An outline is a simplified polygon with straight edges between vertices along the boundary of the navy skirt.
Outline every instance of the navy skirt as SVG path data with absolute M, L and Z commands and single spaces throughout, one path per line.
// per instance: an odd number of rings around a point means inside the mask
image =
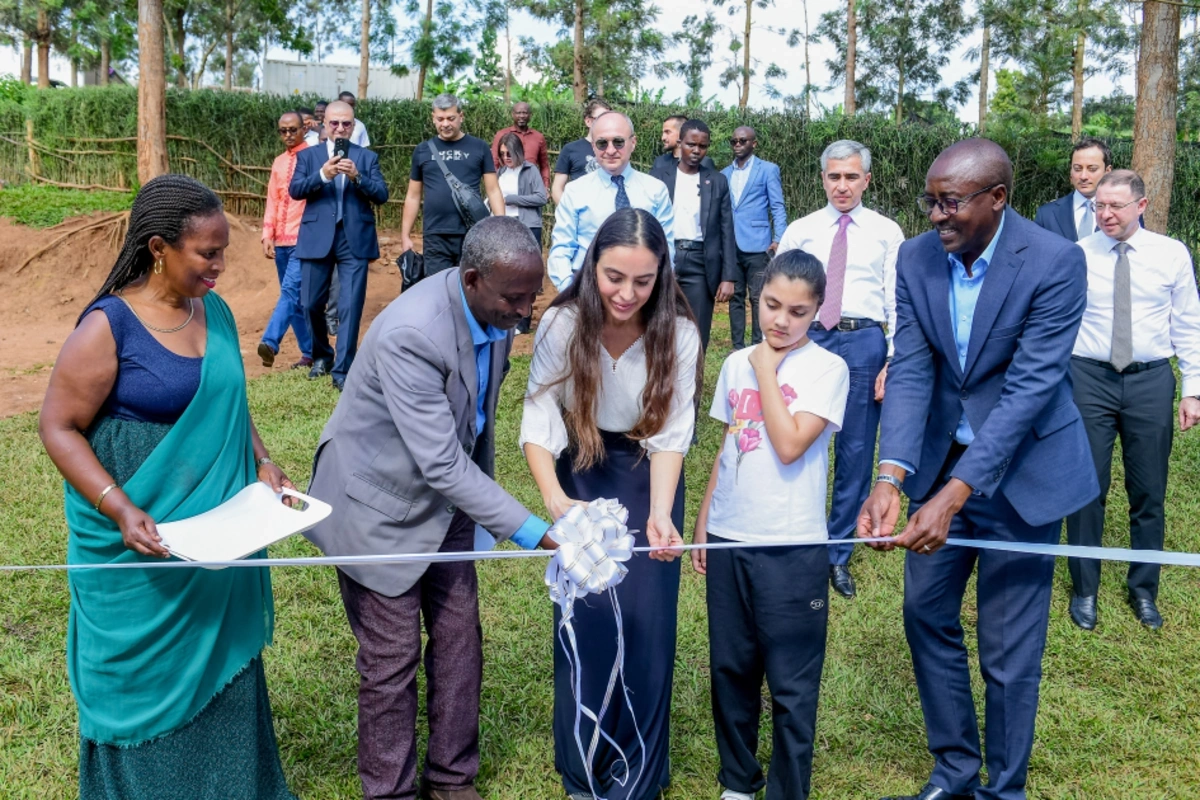
M 675 658 L 680 561 L 664 562 L 652 560 L 645 554 L 635 554 L 627 565 L 630 571 L 615 591 L 622 611 L 625 648 L 625 678 L 632 714 L 617 686 L 602 723 L 602 730 L 619 744 L 629 762 L 621 765 L 616 749 L 601 739 L 592 762 L 594 789 L 607 800 L 651 800 L 669 785 L 669 722 Z M 639 546 L 647 546 L 646 530 L 650 507 L 650 462 L 640 445 L 621 434 L 601 431 L 607 455 L 603 462 L 582 473 L 573 472 L 570 448 L 556 462 L 557 475 L 566 496 L 586 502 L 601 497 L 619 500 L 629 512 L 628 524 Z M 576 601 L 574 623 L 582 677 L 582 701 L 595 713 L 601 708 L 617 652 L 615 614 L 610 598 L 605 594 Z M 570 666 L 557 634 L 562 612 L 555 606 L 554 679 L 555 683 L 554 732 L 556 766 L 568 794 L 591 792 L 575 736 L 576 708 Z M 684 482 L 681 474 L 672 511 L 672 522 L 683 531 Z M 584 717 L 578 732 L 586 754 L 595 727 Z

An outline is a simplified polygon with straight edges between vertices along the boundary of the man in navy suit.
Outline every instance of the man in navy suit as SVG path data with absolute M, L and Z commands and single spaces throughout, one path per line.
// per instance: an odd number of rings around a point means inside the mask
M 325 111 L 326 143 L 300 151 L 288 192 L 294 200 L 307 200 L 295 252 L 302 264 L 301 301 L 313 328 L 313 365 L 308 376 L 313 380 L 330 373 L 334 388 L 341 390 L 357 350 L 359 329 L 365 300 L 368 261 L 380 257 L 373 204 L 383 204 L 388 200 L 388 188 L 383 178 L 376 153 L 354 144 L 348 144 L 346 153 L 335 152 L 335 143 L 350 136 L 355 124 L 354 111 L 349 104 L 339 101 L 329 104 Z M 336 354 L 330 345 L 324 311 L 330 293 L 331 274 L 336 264 L 339 283 L 338 321 L 339 325 Z
M 901 487 L 910 499 L 908 524 L 894 544 L 906 548 L 904 618 L 934 769 L 920 793 L 892 800 L 1023 800 L 1034 727 L 1054 568 L 1053 558 L 966 547 L 943 547 L 948 536 L 994 542 L 1057 543 L 1063 518 L 1098 496 L 1098 484 L 1081 415 L 1073 400 L 1069 364 L 1086 301 L 1087 270 L 1081 249 L 1033 224 L 1008 208 L 1013 166 L 1002 148 L 986 139 L 967 139 L 944 150 L 929 169 L 919 205 L 936 228 L 901 245 L 897 266 L 895 355 L 889 370 L 882 413 L 879 476 L 859 518 L 859 536 L 893 535 L 899 515 Z M 960 615 L 966 584 L 977 565 L 978 651 L 985 688 L 987 785 L 980 785 L 982 755 Z
M 1093 203 L 1098 184 L 1102 177 L 1112 170 L 1112 157 L 1110 149 L 1102 140 L 1090 137 L 1081 139 L 1073 148 L 1069 175 L 1073 190 L 1070 194 L 1040 206 L 1035 214 L 1035 223 L 1074 242 L 1090 236 L 1099 227 Z
M 756 134 L 753 128 L 745 126 L 736 129 L 730 141 L 736 160 L 722 171 L 730 187 L 736 243 L 736 277 L 729 307 L 732 343 L 735 350 L 745 346 L 746 296 L 749 288 L 752 324 L 751 345 L 763 341 L 758 321 L 758 305 L 761 273 L 770 257 L 774 255 L 788 222 L 785 209 L 779 166 L 755 157 Z

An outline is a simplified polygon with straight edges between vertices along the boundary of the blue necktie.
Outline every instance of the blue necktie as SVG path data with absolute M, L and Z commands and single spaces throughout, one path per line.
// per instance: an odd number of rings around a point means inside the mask
M 343 174 L 338 174 L 335 179 L 337 198 L 337 209 L 335 222 L 341 222 L 343 218 L 343 204 L 346 176 Z
M 625 180 L 624 176 L 613 176 L 611 179 L 617 188 L 617 192 L 615 200 L 615 209 L 618 210 L 631 208 L 631 204 L 624 185 Z

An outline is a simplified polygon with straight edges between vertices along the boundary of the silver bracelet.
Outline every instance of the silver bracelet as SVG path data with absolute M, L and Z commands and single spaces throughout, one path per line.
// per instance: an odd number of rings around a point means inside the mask
M 892 475 L 881 473 L 876 476 L 875 484 L 884 483 L 891 485 L 896 488 L 898 492 L 902 492 L 903 488 L 903 480 Z

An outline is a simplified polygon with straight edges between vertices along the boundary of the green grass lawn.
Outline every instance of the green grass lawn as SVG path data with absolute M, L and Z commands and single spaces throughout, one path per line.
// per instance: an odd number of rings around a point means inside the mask
M 5 216 L 20 224 L 38 228 L 44 228 L 56 225 L 71 217 L 96 212 L 112 212 L 129 210 L 135 195 L 131 192 L 124 193 L 67 189 L 31 184 L 20 184 L 3 188 L 0 192 L 0 216 Z
M 1037 740 L 1030 772 L 1031 798 L 1181 798 L 1198 796 L 1200 715 L 1193 707 L 1200 688 L 1200 571 L 1167 567 L 1159 601 L 1167 624 L 1157 635 L 1141 629 L 1124 606 L 1124 568 L 1104 566 L 1098 631 L 1088 635 L 1071 626 L 1066 614 L 1068 579 L 1065 561 L 1058 564 Z M 854 602 L 833 598 L 812 795 L 820 800 L 858 800 L 920 787 L 931 768 L 901 617 L 902 555 L 862 551 L 853 561 L 860 594 Z M 331 568 L 275 570 L 276 633 L 265 660 L 284 767 L 293 790 L 303 798 L 360 798 L 355 768 L 355 644 L 345 620 Z M 551 729 L 551 608 L 542 581 L 543 562 L 488 562 L 479 566 L 486 660 L 482 718 L 481 794 L 490 800 L 552 800 L 562 795 L 553 768 Z M 46 799 L 75 797 L 77 727 L 63 659 L 68 597 L 62 573 L 0 575 L 0 797 Z M 60 563 L 66 555 L 60 478 L 37 442 L 35 414 L 0 421 L 0 562 Z M 709 703 L 703 580 L 684 566 L 673 716 L 671 799 L 716 798 L 716 762 Z M 254 381 L 249 388 L 254 417 L 274 457 L 299 484 L 307 480 L 316 438 L 336 399 L 326 384 L 289 372 Z M 1172 462 L 1167 542 L 1171 550 L 1199 551 L 1200 432 L 1178 438 Z M 516 444 L 528 358 L 516 359 L 504 392 L 499 427 L 499 480 L 533 510 L 540 500 Z M 687 465 L 689 527 L 718 444 L 719 427 L 706 419 Z M 718 319 L 708 363 L 708 387 L 712 386 L 729 344 L 726 319 Z M 314 555 L 316 550 L 300 539 L 272 549 L 275 556 Z M 1126 543 L 1120 520 L 1112 520 L 1106 543 Z M 975 608 L 968 598 L 963 617 L 973 639 Z M 1112 507 L 1124 509 L 1124 492 L 1117 487 Z M 764 758 L 769 755 L 769 726 L 764 727 Z

